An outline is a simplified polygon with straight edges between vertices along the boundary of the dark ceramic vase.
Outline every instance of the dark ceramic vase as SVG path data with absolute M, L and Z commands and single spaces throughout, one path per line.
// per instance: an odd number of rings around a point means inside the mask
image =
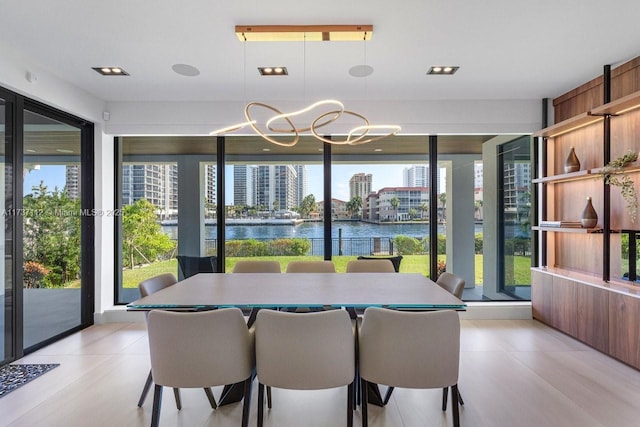
M 597 225 L 598 221 L 598 217 L 596 212 L 592 204 L 591 197 L 587 197 L 587 203 L 583 211 L 581 218 L 581 223 L 582 227 L 587 228 L 593 228 Z
M 565 161 L 564 169 L 565 173 L 575 172 L 580 170 L 580 162 L 575 152 L 574 147 L 571 147 L 569 154 L 566 160 Z

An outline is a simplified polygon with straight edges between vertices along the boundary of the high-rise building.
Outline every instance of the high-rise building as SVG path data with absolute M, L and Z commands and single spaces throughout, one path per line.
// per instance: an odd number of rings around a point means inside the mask
M 124 164 L 122 171 L 122 201 L 123 205 L 129 205 L 140 199 L 146 199 L 158 209 L 160 215 L 164 218 L 169 218 L 177 216 L 178 204 L 178 193 L 177 189 L 178 179 L 178 172 L 176 164 Z
M 307 194 L 308 188 L 308 179 L 306 165 L 293 165 L 294 168 L 297 174 L 296 195 L 295 206 L 300 206 L 304 198 Z
M 364 201 L 369 194 L 371 193 L 372 189 L 372 174 L 358 173 L 352 176 L 349 181 L 350 199 L 352 199 L 357 196 L 358 196 Z
M 80 195 L 80 186 L 81 188 L 80 179 L 80 165 L 66 165 L 65 182 L 65 190 L 69 198 L 76 200 Z
M 429 165 L 414 165 L 410 167 L 403 170 L 403 186 L 408 187 L 429 187 Z
M 256 195 L 257 183 L 257 166 L 253 165 L 234 165 L 234 205 L 239 206 L 258 206 Z
M 296 202 L 297 192 L 297 174 L 295 168 L 291 165 L 261 165 L 257 167 L 257 181 L 256 192 L 257 204 L 268 210 L 288 210 L 297 206 Z
M 205 167 L 205 202 L 211 206 L 216 205 L 216 195 L 217 197 L 216 188 L 216 165 L 212 164 L 207 164 Z

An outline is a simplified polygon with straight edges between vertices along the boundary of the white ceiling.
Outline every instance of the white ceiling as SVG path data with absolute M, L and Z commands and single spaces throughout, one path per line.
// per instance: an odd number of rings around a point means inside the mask
M 538 99 L 557 96 L 600 74 L 604 64 L 619 64 L 640 54 L 639 0 L 476 0 L 331 0 L 317 1 L 295 0 L 111 0 L 103 2 L 83 0 L 0 0 L 0 48 L 16 51 L 44 69 L 106 101 L 246 101 L 250 99 L 289 100 L 334 97 L 346 100 Z M 374 32 L 371 42 L 335 42 L 241 43 L 234 34 L 234 26 L 261 24 L 373 24 Z M 120 65 L 131 75 L 127 77 L 101 77 L 90 67 Z M 288 77 L 259 77 L 257 66 L 284 65 L 289 69 Z M 433 65 L 460 65 L 460 70 L 453 76 L 426 76 L 426 70 Z M 183 77 L 170 69 L 176 62 L 197 67 L 201 73 L 198 77 Z M 367 63 L 376 71 L 367 78 L 353 78 L 347 73 L 350 67 Z

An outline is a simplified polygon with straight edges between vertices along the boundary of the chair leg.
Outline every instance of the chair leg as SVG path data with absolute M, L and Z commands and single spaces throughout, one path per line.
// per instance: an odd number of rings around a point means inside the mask
M 452 403 L 453 419 L 453 423 L 454 427 L 459 427 L 460 423 L 459 422 L 459 414 L 458 395 L 459 397 L 457 384 L 451 386 L 451 397 Z
M 383 401 L 383 405 L 386 405 L 389 401 L 392 394 L 394 390 L 394 387 L 390 386 L 389 386 L 387 390 Z
M 448 388 L 449 387 L 445 387 L 443 388 L 442 403 L 442 411 L 446 411 L 447 406 Z
M 349 427 L 353 427 L 353 414 L 354 408 L 353 410 L 354 394 L 354 384 L 352 381 L 352 383 L 348 385 L 347 395 L 347 426 Z
M 368 384 L 366 380 L 361 379 L 361 397 L 362 401 L 361 405 L 362 417 L 362 427 L 368 427 Z
M 463 400 L 460 392 L 458 388 L 458 400 L 460 405 L 464 405 L 464 401 Z
M 212 388 L 206 387 L 204 390 L 207 397 L 211 406 L 213 410 L 217 409 L 217 406 L 215 398 L 211 389 Z
M 180 410 L 182 409 L 180 393 L 180 389 L 178 388 L 174 388 L 173 390 L 177 409 Z
M 138 407 L 142 407 L 149 391 L 152 383 L 153 381 L 152 376 L 152 372 L 150 371 L 147 378 L 141 395 L 139 399 L 138 406 Z
M 242 418 L 242 427 L 248 427 L 249 422 L 250 406 L 251 402 L 252 386 L 253 381 L 251 376 L 245 381 L 244 388 L 243 413 Z
M 267 406 L 270 410 L 272 407 L 272 400 L 271 387 L 269 386 L 266 387 L 267 397 Z
M 159 427 L 159 421 L 162 399 L 162 386 L 156 384 L 154 388 L 153 410 L 152 413 L 151 427 Z
M 263 425 L 264 401 L 264 385 L 259 382 L 258 385 L 258 404 L 257 425 L 258 427 L 262 427 Z

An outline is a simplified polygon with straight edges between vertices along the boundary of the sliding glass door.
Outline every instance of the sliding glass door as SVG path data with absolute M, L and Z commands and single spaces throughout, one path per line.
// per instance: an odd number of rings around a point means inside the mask
M 0 198 L 3 202 L 3 213 L 0 217 L 0 227 L 4 231 L 4 235 L 0 242 L 0 255 L 4 261 L 0 263 L 0 276 L 3 282 L 0 291 L 0 366 L 11 356 L 11 350 L 13 323 L 12 301 L 13 273 L 13 223 L 10 215 L 6 215 L 13 206 L 12 173 L 12 142 L 10 129 L 11 121 L 11 105 L 7 103 L 5 99 L 0 96 Z

